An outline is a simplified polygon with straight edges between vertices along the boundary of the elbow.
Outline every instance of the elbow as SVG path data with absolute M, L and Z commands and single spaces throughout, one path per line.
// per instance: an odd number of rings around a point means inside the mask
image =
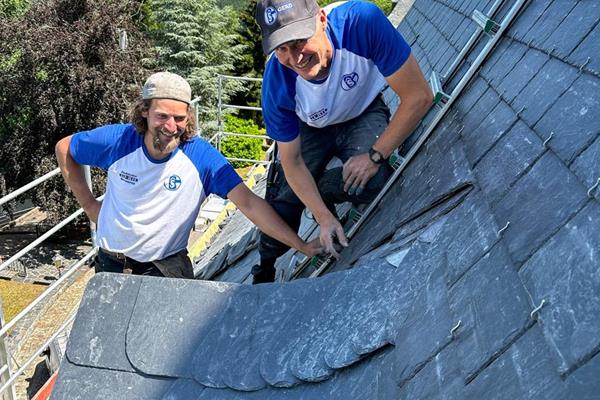
M 58 159 L 62 159 L 60 158 L 63 157 L 67 154 L 70 142 L 70 136 L 63 138 L 58 141 L 55 146 L 55 154 Z
M 417 101 L 417 107 L 421 112 L 423 116 L 431 107 L 433 103 L 433 98 L 434 100 L 433 94 L 429 86 L 427 85 L 421 91 Z

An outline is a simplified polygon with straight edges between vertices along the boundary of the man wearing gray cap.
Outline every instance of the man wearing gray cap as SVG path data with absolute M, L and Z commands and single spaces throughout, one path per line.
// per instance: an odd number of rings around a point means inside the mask
M 142 98 L 133 107 L 130 113 L 130 123 L 103 126 L 90 131 L 81 132 L 62 139 L 56 144 L 56 155 L 64 178 L 91 221 L 97 223 L 97 238 L 99 249 L 95 271 L 122 272 L 124 268 L 130 268 L 134 274 L 193 278 L 193 269 L 186 250 L 190 231 L 199 212 L 201 203 L 211 193 L 228 198 L 261 229 L 285 243 L 309 255 L 320 253 L 320 245 L 314 242 L 306 243 L 279 217 L 267 203 L 249 190 L 226 159 L 207 142 L 195 135 L 195 122 L 191 107 L 191 88 L 185 79 L 173 73 L 159 72 L 149 77 L 143 88 Z M 97 166 L 107 171 L 106 195 L 102 202 L 95 199 L 85 181 L 82 165 Z
M 334 240 L 347 247 L 347 241 L 342 226 L 332 212 L 333 204 L 348 201 L 355 203 L 371 202 L 392 172 L 386 160 L 407 137 L 432 104 L 432 93 L 408 45 L 377 6 L 359 1 L 340 2 L 321 10 L 315 0 L 258 0 L 256 19 L 261 28 L 263 51 L 272 55 L 267 61 L 263 78 L 262 100 L 263 114 L 268 135 L 277 141 L 284 174 L 276 172 L 270 175 L 277 177 L 267 191 L 267 200 L 294 229 L 298 228 L 304 205 L 309 208 L 320 227 L 320 240 L 326 251 L 338 257 Z M 274 277 L 274 261 L 288 249 L 286 245 L 263 233 L 260 244 L 261 263 L 253 268 L 255 281 L 270 281 Z M 401 104 L 390 120 L 389 110 L 379 94 L 387 83 L 401 99 Z M 325 171 L 326 165 L 336 155 L 344 166 Z

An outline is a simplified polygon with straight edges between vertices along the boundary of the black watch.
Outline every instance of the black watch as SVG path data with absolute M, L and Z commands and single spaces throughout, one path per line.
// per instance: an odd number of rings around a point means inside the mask
M 382 164 L 385 160 L 385 159 L 381 152 L 378 151 L 373 148 L 370 148 L 368 152 L 370 160 L 374 163 L 377 164 Z

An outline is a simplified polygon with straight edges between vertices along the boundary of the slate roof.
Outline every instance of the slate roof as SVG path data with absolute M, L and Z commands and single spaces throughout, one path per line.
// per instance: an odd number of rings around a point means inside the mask
M 594 399 L 600 390 L 600 188 L 593 188 L 600 175 L 600 27 L 600 3 L 587 0 L 537 0 L 528 2 L 477 73 L 345 251 L 324 277 L 255 286 L 231 282 L 244 282 L 257 256 L 253 228 L 234 215 L 195 270 L 201 276 L 229 282 L 191 281 L 103 274 L 94 277 L 85 293 L 54 392 L 54 399 L 133 398 L 203 399 Z M 407 39 L 427 76 L 433 69 L 443 74 L 476 28 L 469 17 L 474 9 L 488 10 L 493 0 L 417 0 L 399 28 Z M 444 84 L 449 93 L 484 45 L 480 39 L 456 74 Z M 404 154 L 424 130 L 421 126 L 403 149 Z M 495 19 L 500 20 L 514 1 L 506 1 Z M 388 102 L 394 109 L 399 102 L 387 93 Z M 427 124 L 438 109 L 433 109 L 423 121 Z

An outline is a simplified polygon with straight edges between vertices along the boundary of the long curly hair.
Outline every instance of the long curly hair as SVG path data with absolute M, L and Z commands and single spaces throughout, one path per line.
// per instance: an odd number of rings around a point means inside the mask
M 136 130 L 140 135 L 144 135 L 148 128 L 147 118 L 142 116 L 142 112 L 148 112 L 151 105 L 152 100 L 146 100 L 140 99 L 131 108 L 128 115 L 130 122 L 135 126 Z M 187 115 L 187 123 L 184 132 L 181 137 L 181 142 L 189 141 L 195 136 L 197 136 L 196 131 L 196 122 L 195 113 L 193 107 L 188 106 Z

